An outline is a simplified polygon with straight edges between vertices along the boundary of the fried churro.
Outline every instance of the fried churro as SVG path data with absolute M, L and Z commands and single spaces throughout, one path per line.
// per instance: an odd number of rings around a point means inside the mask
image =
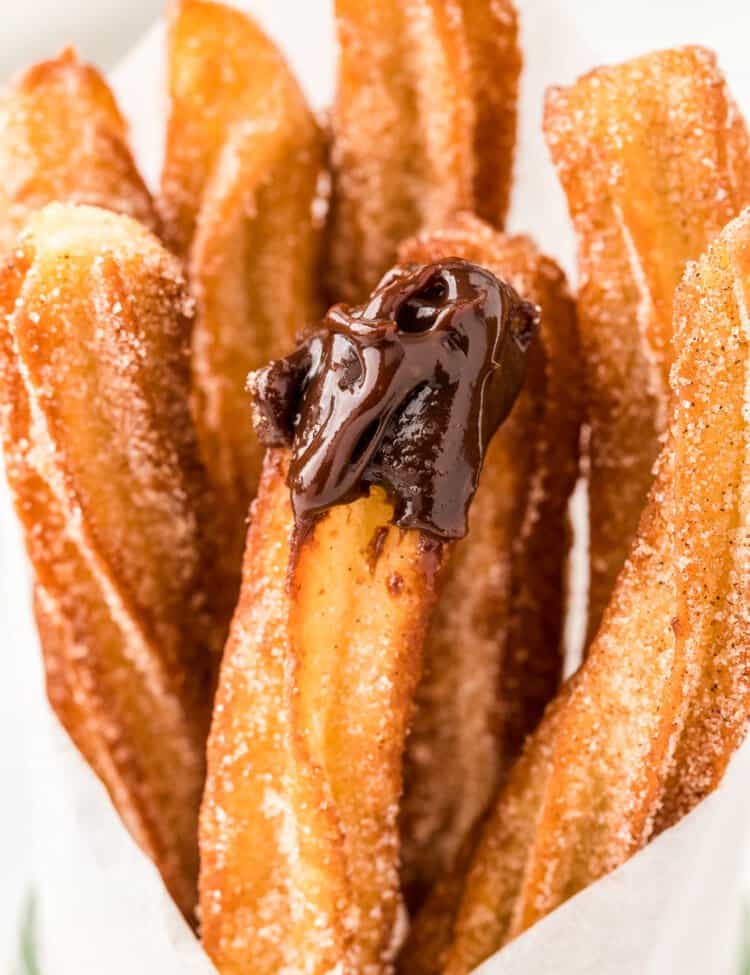
M 469 870 L 451 944 L 440 969 L 450 975 L 468 972 L 486 957 L 579 890 L 616 867 L 717 784 L 732 752 L 744 734 L 750 709 L 747 693 L 750 652 L 750 621 L 745 605 L 750 569 L 747 556 L 745 383 L 750 353 L 747 330 L 750 212 L 725 229 L 698 264 L 690 268 L 676 298 L 675 354 L 669 434 L 637 536 L 584 666 L 563 690 L 527 746 L 486 825 Z
M 45 660 L 50 701 L 74 741 L 103 780 L 127 827 L 159 868 L 175 900 L 189 916 L 196 897 L 198 808 L 204 775 L 204 747 L 211 707 L 213 674 L 224 637 L 226 610 L 217 608 L 216 557 L 206 487 L 188 407 L 188 302 L 179 265 L 139 223 L 96 208 L 53 204 L 33 215 L 0 279 L 2 406 L 5 464 L 34 572 L 37 616 Z
M 300 967 L 310 971 L 387 972 L 397 946 L 400 897 L 398 817 L 404 747 L 438 569 L 446 541 L 462 535 L 489 436 L 509 411 L 522 379 L 526 351 L 534 328 L 535 311 L 487 271 L 455 259 L 438 264 L 394 269 L 364 306 L 331 308 L 322 331 L 313 334 L 294 354 L 253 375 L 256 423 L 265 443 L 273 445 L 251 523 L 241 598 L 226 653 L 209 747 L 209 774 L 202 816 L 201 906 L 204 944 L 223 974 Z
M 750 200 L 750 145 L 746 128 L 729 94 L 713 54 L 697 46 L 652 53 L 618 66 L 597 69 L 568 88 L 554 89 L 548 94 L 545 117 L 547 139 L 567 197 L 578 240 L 581 286 L 578 309 L 591 431 L 590 454 L 590 582 L 588 639 L 595 635 L 634 534 L 650 484 L 667 417 L 668 376 L 671 363 L 672 295 L 688 260 L 697 258 L 708 243 Z
M 675 297 L 675 326 L 679 333 L 672 382 L 676 404 L 675 431 L 675 509 L 676 639 L 689 663 L 687 696 L 683 706 L 681 727 L 656 827 L 658 832 L 676 822 L 717 786 L 734 751 L 745 735 L 750 709 L 750 617 L 748 613 L 748 545 L 750 526 L 747 498 L 747 414 L 743 396 L 747 385 L 750 331 L 750 213 L 748 209 L 719 236 L 698 263 L 690 267 Z
M 425 654 L 425 673 L 419 687 L 407 751 L 405 790 L 401 813 L 403 881 L 412 910 L 417 907 L 437 878 L 453 866 L 456 856 L 496 793 L 497 787 L 559 685 L 562 672 L 565 575 L 570 535 L 566 507 L 576 479 L 581 397 L 574 307 L 561 270 L 525 237 L 506 237 L 471 215 L 461 215 L 445 229 L 426 234 L 400 247 L 400 261 L 422 263 L 455 255 L 489 268 L 542 310 L 540 337 L 530 352 L 525 385 L 509 419 L 493 439 L 485 461 L 481 484 L 472 505 L 469 535 L 455 546 L 441 577 L 440 596 L 431 623 Z
M 323 160 L 323 137 L 298 85 L 279 51 L 254 22 L 237 10 L 205 0 L 183 0 L 176 4 L 169 31 L 169 113 L 161 201 L 168 240 L 186 260 L 198 310 L 193 337 L 194 408 L 203 457 L 227 522 L 227 562 L 239 571 L 249 502 L 255 496 L 263 452 L 252 431 L 248 434 L 248 408 L 244 385 L 248 372 L 293 349 L 296 332 L 319 317 L 319 229 L 314 210 Z
M 424 228 L 440 226 L 461 210 L 474 210 L 501 227 L 508 204 L 515 134 L 517 88 L 521 65 L 515 10 L 510 0 L 388 0 L 374 4 L 358 0 L 336 0 L 340 55 L 338 90 L 332 116 L 332 194 L 328 236 L 329 293 L 335 298 L 360 301 L 395 259 L 399 242 Z

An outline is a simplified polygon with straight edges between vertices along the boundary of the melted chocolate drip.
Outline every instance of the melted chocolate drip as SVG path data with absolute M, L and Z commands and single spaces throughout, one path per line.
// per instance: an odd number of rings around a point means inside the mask
M 263 444 L 291 446 L 289 482 L 297 527 L 305 531 L 325 510 L 367 494 L 371 484 L 384 487 L 395 505 L 394 522 L 405 528 L 415 528 L 439 539 L 461 538 L 466 532 L 468 508 L 475 492 L 488 441 L 509 412 L 523 382 L 526 354 L 538 321 L 538 311 L 487 270 L 456 258 L 427 265 L 397 267 L 387 274 L 365 304 L 353 308 L 337 304 L 327 313 L 322 329 L 309 336 L 294 353 L 250 375 L 255 427 Z

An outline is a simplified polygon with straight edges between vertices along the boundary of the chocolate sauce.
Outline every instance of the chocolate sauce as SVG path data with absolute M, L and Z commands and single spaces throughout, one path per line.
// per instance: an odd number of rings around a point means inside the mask
M 383 486 L 394 504 L 394 522 L 405 528 L 416 528 L 439 540 L 463 537 L 467 529 L 467 516 L 490 438 L 507 415 L 522 385 L 527 351 L 538 321 L 537 307 L 521 300 L 512 288 L 481 267 L 457 258 L 422 266 L 398 266 L 385 276 L 366 304 L 354 308 L 338 304 L 330 309 L 320 330 L 310 335 L 293 354 L 251 374 L 249 380 L 256 431 L 265 446 L 291 446 L 289 483 L 297 527 L 304 532 L 325 510 L 365 495 L 373 484 Z

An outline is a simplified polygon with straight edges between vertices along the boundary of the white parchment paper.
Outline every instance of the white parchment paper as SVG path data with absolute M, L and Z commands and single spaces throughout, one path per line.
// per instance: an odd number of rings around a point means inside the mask
M 746 746 L 736 757 L 720 790 L 674 829 L 668 832 L 619 870 L 569 902 L 480 968 L 485 975 L 641 975 L 736 975 L 738 936 L 750 803 L 750 749 Z M 214 969 L 165 893 L 157 873 L 120 825 L 106 794 L 45 706 L 38 665 L 29 696 L 28 728 L 35 728 L 28 763 L 34 789 L 31 816 L 43 975 L 134 975 L 209 975 Z M 548 160 L 540 128 L 542 93 L 549 84 L 566 83 L 597 64 L 619 60 L 659 47 L 695 41 L 715 48 L 743 111 L 750 115 L 750 6 L 743 0 L 578 0 L 520 0 L 525 58 L 520 142 L 510 229 L 527 231 L 573 275 L 573 245 L 564 200 Z M 335 64 L 331 0 L 246 0 L 239 4 L 256 13 L 286 51 L 316 108 L 324 108 L 332 94 Z M 142 41 L 112 77 L 122 105 L 132 121 L 135 144 L 148 178 L 157 177 L 161 147 L 163 51 L 159 26 Z M 28 573 L 5 488 L 0 489 L 0 550 L 3 554 L 0 594 L 10 657 L 37 658 L 39 652 L 28 599 Z M 580 630 L 580 612 L 571 630 Z

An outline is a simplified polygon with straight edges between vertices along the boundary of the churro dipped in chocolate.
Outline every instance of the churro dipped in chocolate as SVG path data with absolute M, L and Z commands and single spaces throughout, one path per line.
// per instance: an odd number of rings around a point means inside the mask
M 489 439 L 509 411 L 520 387 L 538 312 L 487 270 L 461 260 L 394 268 L 363 306 L 331 308 L 324 329 L 309 336 L 294 354 L 251 376 L 256 423 L 269 451 L 248 537 L 241 597 L 224 660 L 209 747 L 209 770 L 201 822 L 201 910 L 204 944 L 223 975 L 245 971 L 272 972 L 297 967 L 313 971 L 387 971 L 397 947 L 400 900 L 398 816 L 405 738 L 421 666 L 424 637 L 445 546 L 463 533 Z
M 577 236 L 581 285 L 578 308 L 590 427 L 590 544 L 589 641 L 595 634 L 630 546 L 653 476 L 653 467 L 666 429 L 669 371 L 672 361 L 672 297 L 688 260 L 696 260 L 708 243 L 750 200 L 750 143 L 746 126 L 728 92 L 714 55 L 703 48 L 689 47 L 652 53 L 617 66 L 597 69 L 567 88 L 553 89 L 547 97 L 544 129 L 567 197 Z
M 5 465 L 34 572 L 35 602 L 51 705 L 78 747 L 102 779 L 127 828 L 158 867 L 175 901 L 190 918 L 196 897 L 198 808 L 204 779 L 204 750 L 212 703 L 213 681 L 228 614 L 217 579 L 217 558 L 210 503 L 188 407 L 189 304 L 179 263 L 139 223 L 97 208 L 52 204 L 34 215 L 0 276 L 0 387 Z

